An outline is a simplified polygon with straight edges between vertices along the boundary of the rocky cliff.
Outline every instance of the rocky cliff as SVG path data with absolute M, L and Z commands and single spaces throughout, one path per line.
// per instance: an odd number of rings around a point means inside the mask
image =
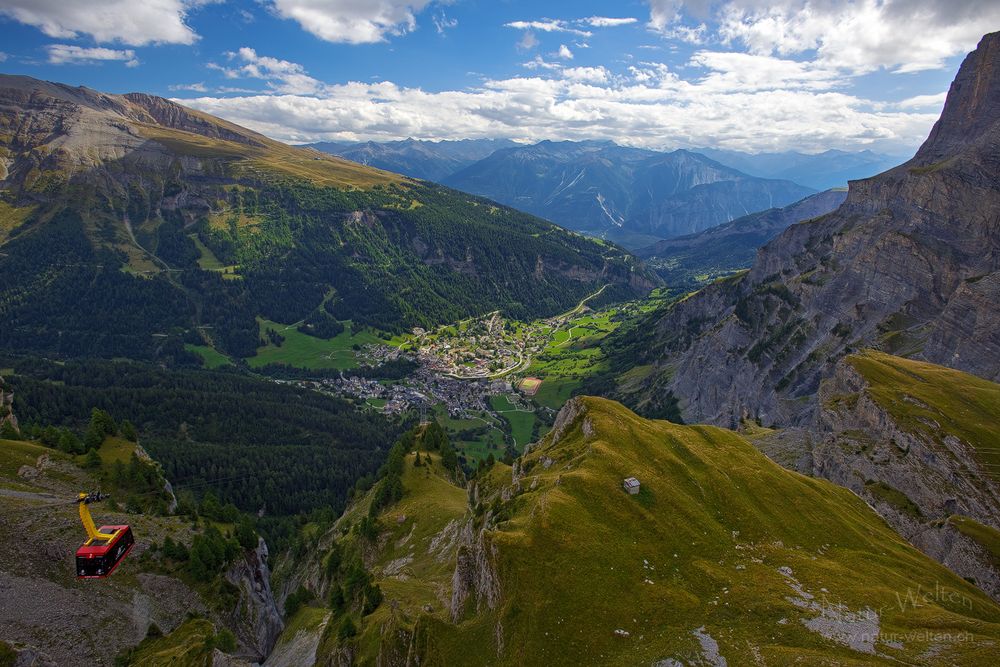
M 871 346 L 995 378 L 1000 376 L 1000 304 L 998 293 L 1000 261 L 1000 103 L 1000 32 L 985 36 L 976 50 L 965 59 L 949 92 L 943 113 L 924 145 L 910 162 L 867 180 L 851 182 L 846 202 L 831 214 L 791 227 L 761 250 L 750 272 L 742 279 L 715 285 L 650 320 L 651 342 L 640 354 L 659 369 L 649 377 L 646 399 L 670 392 L 678 398 L 685 419 L 734 426 L 748 415 L 767 425 L 803 424 L 813 421 L 819 404 L 813 397 L 838 360 L 849 351 Z
M 226 580 L 239 590 L 239 599 L 228 620 L 231 626 L 236 628 L 238 639 L 256 659 L 261 660 L 268 656 L 275 644 L 284 626 L 281 615 L 271 589 L 268 561 L 269 554 L 267 545 L 261 537 L 256 549 L 247 550 L 230 566 L 225 575 Z

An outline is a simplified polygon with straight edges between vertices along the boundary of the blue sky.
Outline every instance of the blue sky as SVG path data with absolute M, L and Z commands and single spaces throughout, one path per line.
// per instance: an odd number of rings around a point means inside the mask
M 984 33 L 1000 28 L 1000 3 L 983 0 L 692 0 L 579 1 L 575 3 L 465 0 L 0 0 L 0 70 L 114 92 L 141 91 L 164 95 L 287 141 L 493 137 L 530 141 L 545 139 L 611 139 L 620 143 L 658 148 L 710 146 L 753 151 L 869 148 L 899 154 L 911 152 L 928 133 L 960 61 Z

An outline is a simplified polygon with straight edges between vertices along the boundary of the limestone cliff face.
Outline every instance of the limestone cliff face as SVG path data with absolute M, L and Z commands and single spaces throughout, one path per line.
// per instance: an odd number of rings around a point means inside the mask
M 232 611 L 229 623 L 236 628 L 239 641 L 259 659 L 266 657 L 272 650 L 284 626 L 283 622 L 270 586 L 270 573 L 268 563 L 268 547 L 261 537 L 256 549 L 248 550 L 232 564 L 226 574 L 226 579 L 239 589 L 239 602 Z
M 985 36 L 977 49 L 966 58 L 951 88 L 942 116 L 913 160 L 873 178 L 851 182 L 847 200 L 837 211 L 816 220 L 794 225 L 760 251 L 751 271 L 740 280 L 716 285 L 674 307 L 650 324 L 656 335 L 645 351 L 646 361 L 659 367 L 648 379 L 647 395 L 670 392 L 677 396 L 685 419 L 735 427 L 743 416 L 754 416 L 766 424 L 803 424 L 813 421 L 818 403 L 812 398 L 839 358 L 853 349 L 872 347 L 961 369 L 995 380 L 1000 373 L 1000 142 L 1000 32 Z

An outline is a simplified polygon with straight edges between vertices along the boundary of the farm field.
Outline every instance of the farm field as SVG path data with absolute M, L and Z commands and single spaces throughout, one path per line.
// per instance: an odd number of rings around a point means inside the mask
M 280 347 L 271 342 L 257 350 L 257 355 L 247 358 L 247 363 L 254 368 L 259 368 L 269 364 L 280 364 L 309 369 L 349 369 L 358 367 L 353 345 L 363 346 L 369 344 L 385 342 L 369 331 L 362 331 L 351 336 L 351 322 L 344 322 L 345 331 L 332 339 L 321 339 L 299 332 L 294 325 L 285 325 L 258 317 L 261 337 L 266 339 L 266 329 L 272 329 L 285 338 Z

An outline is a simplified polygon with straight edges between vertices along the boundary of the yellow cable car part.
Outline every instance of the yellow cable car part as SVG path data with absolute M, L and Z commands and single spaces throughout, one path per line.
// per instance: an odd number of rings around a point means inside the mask
M 98 531 L 87 506 L 89 502 L 93 499 L 93 496 L 85 493 L 79 493 L 78 498 L 79 512 L 80 518 L 88 535 L 88 544 L 96 540 L 109 540 L 113 538 L 115 534 L 102 533 Z

